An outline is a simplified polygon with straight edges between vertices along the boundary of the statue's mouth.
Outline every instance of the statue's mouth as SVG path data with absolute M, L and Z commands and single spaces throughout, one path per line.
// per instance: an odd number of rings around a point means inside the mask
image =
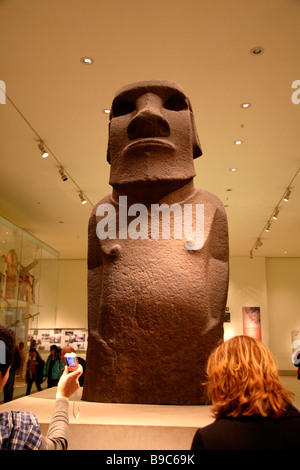
M 124 155 L 133 149 L 137 147 L 144 147 L 145 151 L 147 148 L 156 147 L 165 147 L 169 149 L 174 150 L 175 148 L 173 144 L 163 139 L 158 138 L 154 138 L 150 137 L 152 138 L 143 138 L 135 140 L 134 141 L 129 143 L 124 149 L 122 153 L 122 155 Z

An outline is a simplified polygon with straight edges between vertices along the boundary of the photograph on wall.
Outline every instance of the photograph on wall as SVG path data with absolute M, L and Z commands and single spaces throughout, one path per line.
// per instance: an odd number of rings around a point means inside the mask
M 28 332 L 28 347 L 34 346 L 40 351 L 49 351 L 51 345 L 55 344 L 58 348 L 63 348 L 66 346 L 71 346 L 77 351 L 85 351 L 87 348 L 87 329 L 73 329 L 30 329 Z
M 231 322 L 230 310 L 229 307 L 226 307 L 225 309 L 224 318 L 224 322 Z
M 82 351 L 87 349 L 87 332 L 86 330 L 76 329 L 70 329 L 68 330 L 64 330 L 64 346 L 72 346 L 75 350 L 76 351 Z
M 300 368 L 300 330 L 293 330 L 291 331 L 292 349 L 292 361 L 295 366 L 299 366 Z
M 243 334 L 250 337 L 260 340 L 261 340 L 261 326 L 260 307 L 244 307 L 242 308 L 243 316 Z

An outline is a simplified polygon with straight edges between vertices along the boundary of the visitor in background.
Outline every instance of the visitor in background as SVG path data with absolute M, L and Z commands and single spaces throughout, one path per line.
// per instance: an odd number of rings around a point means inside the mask
M 295 368 L 296 366 L 298 370 L 297 371 L 297 377 L 299 381 L 300 379 L 300 352 L 298 349 L 294 354 L 293 361 Z
M 193 450 L 297 450 L 299 446 L 300 426 L 300 413 L 292 404 L 292 393 L 283 388 L 280 382 L 277 367 L 268 348 L 259 341 L 246 336 L 237 336 L 221 344 L 210 356 L 207 367 L 207 390 L 213 406 L 214 422 L 196 431 L 191 448 Z
M 40 373 L 41 369 L 43 372 L 43 362 L 40 356 L 36 350 L 35 348 L 30 348 L 29 355 L 29 359 L 27 363 L 26 375 L 26 379 L 27 385 L 26 395 L 30 395 L 31 389 L 33 382 L 35 382 L 38 391 L 42 390 L 41 386 Z
M 77 370 L 69 373 L 66 367 L 58 383 L 54 410 L 46 436 L 42 436 L 38 421 L 35 415 L 30 412 L 8 411 L 10 412 L 0 412 L 0 450 L 62 450 L 67 449 L 68 443 L 69 417 L 68 416 L 69 398 L 74 394 L 79 387 L 78 379 L 82 371 L 80 364 Z M 0 340 L 2 345 L 5 344 L 5 364 L 0 363 L 0 391 L 2 390 L 8 378 L 10 368 L 13 362 L 15 343 L 14 332 L 1 324 L 0 326 Z
M 61 376 L 64 369 L 64 365 L 61 360 L 60 351 L 56 345 L 52 345 L 50 348 L 50 354 L 47 359 L 44 368 L 43 374 L 47 377 L 48 383 L 48 388 L 52 387 L 57 386 L 59 380 Z

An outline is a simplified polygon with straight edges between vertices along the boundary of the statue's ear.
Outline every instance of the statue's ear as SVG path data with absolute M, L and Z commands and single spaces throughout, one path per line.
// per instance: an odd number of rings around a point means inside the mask
M 110 123 L 109 121 L 108 132 L 108 138 L 107 153 L 107 161 L 110 165 Z
M 193 133 L 193 157 L 194 159 L 200 157 L 202 154 L 202 152 L 199 139 L 196 128 L 193 114 L 191 114 L 192 125 Z
M 200 147 L 200 142 L 197 131 L 195 123 L 193 111 L 191 105 L 189 101 L 189 105 L 190 111 L 191 121 L 193 136 L 193 157 L 194 159 L 200 157 L 202 154 L 201 145 Z

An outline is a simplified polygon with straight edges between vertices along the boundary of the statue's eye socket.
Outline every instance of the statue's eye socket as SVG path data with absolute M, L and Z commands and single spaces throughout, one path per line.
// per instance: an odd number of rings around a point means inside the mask
M 166 101 L 164 105 L 165 109 L 176 111 L 179 111 L 187 109 L 188 107 L 186 100 L 184 96 L 178 93 L 171 95 Z
M 135 109 L 135 105 L 134 103 L 130 101 L 125 101 L 121 100 L 114 103 L 112 109 L 112 117 L 116 117 L 128 114 L 134 111 Z

